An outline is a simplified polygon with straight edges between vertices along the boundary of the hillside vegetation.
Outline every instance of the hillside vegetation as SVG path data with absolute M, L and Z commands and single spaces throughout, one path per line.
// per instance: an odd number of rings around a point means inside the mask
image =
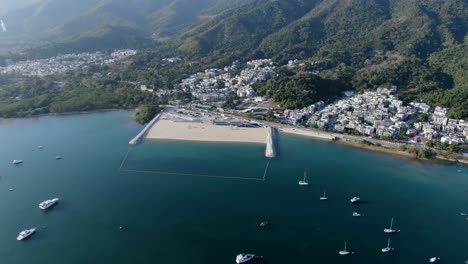
M 337 97 L 345 88 L 360 91 L 393 84 L 399 86 L 398 95 L 405 101 L 421 100 L 432 104 L 451 108 L 450 115 L 457 118 L 468 118 L 468 106 L 468 2 L 464 0 L 353 0 L 183 0 L 82 0 L 76 8 L 69 8 L 56 17 L 49 15 L 65 7 L 75 7 L 77 0 L 42 0 L 37 4 L 6 15 L 7 22 L 18 19 L 10 38 L 31 34 L 31 39 L 40 34 L 54 39 L 62 37 L 65 42 L 57 43 L 36 52 L 47 54 L 60 50 L 64 52 L 105 46 L 112 47 L 143 43 L 140 48 L 150 48 L 136 55 L 131 61 L 113 70 L 116 82 L 142 82 L 157 88 L 170 88 L 182 78 L 192 73 L 211 67 L 221 67 L 236 59 L 244 61 L 260 58 L 272 58 L 280 65 L 292 59 L 299 59 L 305 65 L 291 74 L 255 87 L 260 94 L 267 94 L 278 100 L 284 108 L 301 107 L 316 100 L 330 100 Z M 170 65 L 163 65 L 160 59 L 173 56 L 181 57 L 183 61 Z M 145 41 L 151 35 L 159 41 L 147 45 Z

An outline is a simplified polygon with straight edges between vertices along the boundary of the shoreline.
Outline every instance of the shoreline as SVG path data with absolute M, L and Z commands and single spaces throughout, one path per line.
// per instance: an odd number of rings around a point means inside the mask
M 6 122 L 14 120 L 24 120 L 42 118 L 40 117 L 58 116 L 79 115 L 86 114 L 101 113 L 119 111 L 131 111 L 135 109 L 131 108 L 126 109 L 122 108 L 111 108 L 109 109 L 101 109 L 86 111 L 63 112 L 61 113 L 47 113 L 35 115 L 26 116 L 22 117 L 2 118 L 0 116 L 0 122 Z
M 428 159 L 421 159 L 416 157 L 411 153 L 394 148 L 387 148 L 382 146 L 370 145 L 364 145 L 358 142 L 348 140 L 337 137 L 331 132 L 328 137 L 335 137 L 338 139 L 334 140 L 328 139 L 322 136 L 323 133 L 316 132 L 311 130 L 310 133 L 302 133 L 304 132 L 297 133 L 293 133 L 299 129 L 290 129 L 285 131 L 284 129 L 279 129 L 280 133 L 299 137 L 308 138 L 319 141 L 333 142 L 342 145 L 369 151 L 374 151 L 387 154 L 392 155 L 409 158 L 415 160 L 419 161 L 434 162 L 446 162 L 459 163 L 463 164 L 468 165 L 468 160 L 451 159 L 438 155 Z M 306 130 L 305 132 L 309 132 Z

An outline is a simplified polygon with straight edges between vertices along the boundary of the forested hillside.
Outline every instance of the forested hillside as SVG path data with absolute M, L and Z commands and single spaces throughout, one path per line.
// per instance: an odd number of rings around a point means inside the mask
M 335 97 L 343 89 L 365 90 L 391 84 L 399 87 L 398 95 L 405 101 L 422 100 L 431 104 L 451 107 L 451 117 L 468 118 L 468 61 L 468 2 L 464 0 L 254 0 L 81 0 L 41 0 L 37 4 L 9 13 L 5 18 L 7 24 L 16 21 L 6 33 L 0 34 L 0 38 L 9 39 L 26 35 L 32 39 L 39 35 L 62 40 L 41 48 L 31 50 L 29 54 L 48 55 L 58 51 L 65 52 L 83 51 L 94 48 L 118 48 L 126 45 L 138 48 L 149 48 L 136 56 L 129 62 L 114 70 L 116 81 L 140 81 L 159 88 L 170 88 L 183 77 L 200 70 L 211 67 L 221 67 L 237 59 L 244 61 L 260 58 L 271 58 L 280 65 L 292 59 L 297 59 L 304 63 L 303 69 L 297 72 L 297 76 L 282 76 L 282 79 L 272 81 L 257 89 L 278 99 L 284 107 L 300 107 L 314 100 Z M 182 57 L 182 62 L 167 66 L 161 63 L 162 58 L 173 56 Z M 53 16 L 58 10 L 62 10 L 59 15 Z

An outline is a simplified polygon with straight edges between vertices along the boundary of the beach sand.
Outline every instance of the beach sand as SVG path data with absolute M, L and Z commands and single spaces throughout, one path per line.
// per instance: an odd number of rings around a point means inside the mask
M 238 142 L 253 143 L 266 144 L 266 139 L 267 133 L 266 128 L 247 128 L 241 127 L 221 126 L 215 125 L 210 122 L 190 122 L 167 120 L 158 120 L 149 131 L 145 137 L 149 139 L 167 139 L 178 140 L 195 141 L 218 142 Z

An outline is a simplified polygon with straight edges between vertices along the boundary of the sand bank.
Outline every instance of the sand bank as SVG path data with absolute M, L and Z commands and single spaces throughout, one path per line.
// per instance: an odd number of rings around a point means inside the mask
M 334 140 L 335 136 L 333 134 L 324 132 L 323 133 L 311 130 L 308 130 L 296 128 L 288 128 L 282 127 L 278 129 L 281 133 L 297 135 L 301 136 L 314 138 L 324 140 Z
M 195 141 L 218 142 L 236 142 L 255 143 L 266 144 L 266 139 L 267 133 L 266 128 L 249 128 L 241 127 L 221 126 L 215 125 L 210 122 L 188 122 L 168 120 L 160 120 L 155 123 L 147 133 L 146 138 L 151 139 L 165 139 L 180 140 Z

